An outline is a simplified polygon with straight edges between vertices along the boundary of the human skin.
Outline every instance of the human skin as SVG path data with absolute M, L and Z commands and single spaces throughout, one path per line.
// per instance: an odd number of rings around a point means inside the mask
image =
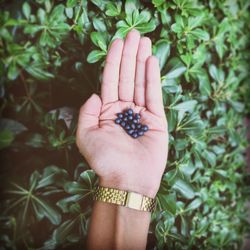
M 107 187 L 136 192 L 154 198 L 159 188 L 162 175 L 166 165 L 168 153 L 168 138 L 167 125 L 162 98 L 159 63 L 157 58 L 152 56 L 151 41 L 148 37 L 141 37 L 139 31 L 131 30 L 125 40 L 117 39 L 111 44 L 106 58 L 101 88 L 101 97 L 95 94 L 90 97 L 80 109 L 76 140 L 78 148 L 88 162 L 91 168 L 95 171 L 99 178 L 99 185 Z M 88 249 L 145 249 L 150 218 L 150 213 L 136 210 L 107 203 L 96 201 L 93 208 L 88 238 Z M 140 113 L 141 117 L 140 122 L 148 125 L 149 129 L 144 135 L 136 139 L 128 135 L 119 125 L 115 124 L 116 114 L 132 107 L 135 113 Z

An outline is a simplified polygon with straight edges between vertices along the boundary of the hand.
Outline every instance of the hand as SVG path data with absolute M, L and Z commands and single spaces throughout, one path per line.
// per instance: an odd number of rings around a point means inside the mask
M 151 197 L 155 197 L 160 185 L 161 178 L 165 168 L 168 154 L 168 141 L 167 124 L 162 99 L 159 64 L 157 58 L 151 55 L 151 40 L 146 37 L 140 38 L 139 31 L 133 30 L 128 33 L 124 43 L 122 39 L 116 39 L 112 44 L 108 52 L 104 68 L 101 92 L 101 98 L 95 94 L 90 97 L 81 108 L 79 116 L 78 126 L 76 139 L 78 148 L 100 179 L 100 185 L 115 188 L 137 192 Z M 149 129 L 144 135 L 136 139 L 129 136 L 121 126 L 114 123 L 117 113 L 121 112 L 131 107 L 136 113 L 140 113 L 141 117 L 140 122 L 148 125 Z

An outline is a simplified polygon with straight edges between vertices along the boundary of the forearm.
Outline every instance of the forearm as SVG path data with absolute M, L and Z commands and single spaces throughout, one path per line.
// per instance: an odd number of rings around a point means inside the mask
M 117 211 L 117 206 L 113 204 L 96 201 L 95 202 L 92 211 L 92 212 L 88 234 L 87 245 L 89 250 L 100 250 L 113 249 L 114 243 L 115 227 L 115 223 Z
M 138 250 L 142 249 L 146 249 L 147 238 L 148 230 L 150 222 L 150 213 L 108 203 L 96 201 L 93 208 L 89 231 L 88 238 L 88 249 L 93 250 L 98 249 L 120 249 L 118 250 L 134 249 Z
M 115 249 L 123 250 L 128 249 L 132 250 L 133 249 L 137 250 L 146 249 L 148 231 L 150 222 L 150 212 L 139 211 L 134 209 L 118 206 L 116 213 L 116 222 L 115 227 L 116 225 L 115 236 Z

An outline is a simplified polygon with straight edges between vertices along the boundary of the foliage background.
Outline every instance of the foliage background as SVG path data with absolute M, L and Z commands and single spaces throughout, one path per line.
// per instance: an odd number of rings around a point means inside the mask
M 180 0 L 125 1 L 77 0 L 58 1 L 52 0 L 16 1 L 0 0 L 0 31 L 0 83 L 1 117 L 0 126 L 1 188 L 4 192 L 1 197 L 0 242 L 2 249 L 78 249 L 84 247 L 91 209 L 91 201 L 97 178 L 79 153 L 75 145 L 75 136 L 77 113 L 83 102 L 94 92 L 100 93 L 100 75 L 109 44 L 115 37 L 124 37 L 130 29 L 135 28 L 152 39 L 154 53 L 160 60 L 163 94 L 170 134 L 169 159 L 157 198 L 157 211 L 153 214 L 149 234 L 148 249 L 240 249 L 243 237 L 250 231 L 245 204 L 249 198 L 249 178 L 245 171 L 245 150 L 248 144 L 243 118 L 250 115 L 249 96 L 249 35 L 250 31 L 249 0 L 206 0 L 202 1 Z

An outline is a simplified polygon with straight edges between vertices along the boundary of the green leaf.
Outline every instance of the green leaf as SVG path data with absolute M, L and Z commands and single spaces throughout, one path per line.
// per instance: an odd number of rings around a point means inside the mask
M 104 51 L 106 52 L 107 50 L 106 37 L 105 33 L 101 32 L 91 32 L 90 36 L 93 43 Z
M 193 55 L 193 61 L 196 63 L 192 66 L 191 70 L 195 73 L 193 74 L 196 74 L 196 71 L 200 71 L 201 67 L 206 61 L 208 56 L 208 52 L 205 44 L 203 42 L 201 45 L 197 47 L 194 54 Z M 205 71 L 204 68 L 203 71 Z
M 209 162 L 209 163 L 213 168 L 216 164 L 216 155 L 214 153 L 207 150 L 204 150 L 202 156 L 205 160 Z
M 35 78 L 41 80 L 47 80 L 55 77 L 54 76 L 54 75 L 48 72 L 47 72 L 41 68 L 41 65 L 32 64 L 26 68 L 25 69 L 27 72 Z
M 23 6 L 22 4 L 22 9 L 23 13 L 27 20 L 28 19 L 30 18 L 31 11 L 31 8 L 28 2 L 24 2 Z
M 225 38 L 223 34 L 220 36 L 215 38 L 215 48 L 220 58 L 221 59 L 222 59 L 227 48 L 224 41 Z
M 71 19 L 72 18 L 73 18 L 74 13 L 73 8 L 66 8 L 65 11 L 67 17 Z
M 209 33 L 207 31 L 200 29 L 196 29 L 192 31 L 189 32 L 196 37 L 205 41 L 208 41 L 210 38 Z
M 128 15 L 132 15 L 132 14 L 134 10 L 138 10 L 139 8 L 139 1 L 137 0 L 126 0 L 125 5 L 125 13 Z
M 166 210 L 170 212 L 171 214 L 175 215 L 176 213 L 176 196 L 175 194 L 171 194 L 167 195 L 161 194 L 160 193 L 156 196 L 158 197 L 157 202 L 158 200 L 159 205 L 162 210 Z
M 105 13 L 108 16 L 114 17 L 119 15 L 121 11 L 121 4 L 122 4 L 121 2 L 117 2 L 115 3 L 109 2 L 106 6 L 107 9 Z
M 29 181 L 29 185 L 30 189 L 31 190 L 33 191 L 37 185 L 38 182 L 41 176 L 39 172 L 36 170 L 30 175 Z
M 56 22 L 58 25 L 58 21 L 59 23 L 64 22 L 65 18 L 64 12 L 65 8 L 66 7 L 62 4 L 58 4 L 60 5 L 56 5 L 53 9 L 50 15 L 49 16 L 49 23 L 51 24 Z
M 146 23 L 142 23 L 135 26 L 136 29 L 142 34 L 151 32 L 155 30 L 156 28 L 155 20 L 153 18 L 150 22 Z
M 96 30 L 100 32 L 106 32 L 107 29 L 105 24 L 104 20 L 103 20 L 99 18 L 94 17 L 93 20 L 93 25 Z M 104 38 L 105 43 L 104 43 L 106 47 L 106 42 Z
M 90 63 L 94 63 L 100 60 L 106 56 L 106 52 L 98 50 L 94 50 L 90 52 L 87 58 L 87 62 Z
M 88 196 L 89 195 L 88 193 L 84 195 L 80 194 L 72 195 L 68 197 L 62 199 L 57 202 L 57 205 L 62 209 L 63 213 L 65 213 L 70 212 L 70 208 L 72 204 L 74 204 L 79 201 Z
M 76 181 L 72 182 L 68 182 L 64 187 L 66 191 L 67 192 L 71 194 L 79 194 L 84 195 L 87 193 L 89 194 L 94 191 L 95 185 L 96 177 L 93 171 L 94 170 L 87 170 L 82 173 L 81 174 L 79 179 L 76 183 Z
M 44 24 L 46 20 L 46 11 L 45 13 L 44 9 L 39 8 L 37 12 L 37 16 L 39 20 L 40 24 Z
M 170 53 L 170 46 L 169 41 L 161 39 L 163 40 L 159 40 L 155 45 L 155 55 L 158 59 L 159 61 L 160 69 L 162 70 L 165 65 Z
M 199 198 L 194 199 L 191 203 L 189 203 L 185 210 L 186 211 L 194 210 L 200 207 L 202 203 L 202 200 Z
M 87 170 L 83 172 L 80 175 L 80 180 L 84 185 L 88 187 L 93 191 L 95 187 L 96 177 L 95 172 L 92 170 Z
M 176 23 L 172 25 L 171 26 L 171 30 L 175 32 L 176 33 L 182 33 L 183 29 L 183 28 L 180 24 Z
M 150 11 L 146 10 L 141 11 L 139 14 L 138 19 L 137 21 L 135 17 L 133 21 L 136 23 L 144 23 L 144 24 L 149 22 L 151 18 L 151 14 Z
M 182 92 L 182 88 L 180 84 L 175 80 L 177 79 L 165 79 L 163 80 L 162 81 L 162 86 L 164 90 L 170 93 L 180 93 Z
M 197 104 L 197 101 L 195 100 L 187 100 L 189 101 L 185 101 L 174 106 L 172 106 L 172 109 L 176 109 L 175 110 L 187 112 L 187 111 L 192 112 Z
M 200 15 L 193 17 L 188 18 L 188 25 L 189 29 L 193 29 L 197 27 L 202 25 L 203 21 L 205 16 L 204 13 L 201 13 Z
M 55 40 L 47 30 L 44 30 L 41 34 L 40 39 L 39 41 L 40 45 L 44 47 L 48 45 L 48 46 L 53 48 L 56 45 Z
M 166 79 L 172 79 L 180 77 L 186 70 L 187 69 L 184 65 L 180 60 L 179 58 L 172 58 L 167 64 L 167 66 L 166 66 L 169 70 L 167 74 L 162 78 Z
M 52 239 L 54 239 L 55 245 L 60 245 L 64 242 L 66 241 L 66 240 L 72 232 L 74 228 L 77 224 L 77 219 L 70 219 L 65 221 L 58 227 L 57 227 L 53 233 Z
M 36 189 L 42 188 L 54 184 L 52 185 L 62 186 L 66 183 L 66 179 L 68 176 L 68 175 L 67 171 L 63 169 L 56 166 L 47 166 L 43 171 L 43 173 L 36 187 Z
M 192 55 L 189 53 L 185 55 L 182 55 L 180 56 L 183 62 L 189 67 L 192 61 Z
M 212 77 L 214 80 L 218 80 L 219 76 L 218 71 L 215 65 L 211 64 L 213 65 L 210 65 L 209 69 L 209 73 Z
M 197 168 L 193 165 L 192 161 L 187 161 L 189 162 L 186 162 L 179 164 L 178 168 L 179 168 L 180 173 L 184 174 L 182 175 L 188 178 L 186 179 L 190 179 L 192 174 L 193 174 L 196 169 Z M 180 141 L 184 144 L 182 146 L 184 150 L 185 149 L 186 149 L 189 143 L 187 140 L 182 140 L 184 141 Z M 187 153 L 186 155 L 188 155 Z
M 61 214 L 51 205 L 48 202 L 41 198 L 36 197 L 32 199 L 34 200 L 33 204 L 35 204 L 36 208 L 36 212 L 37 212 L 39 217 L 41 218 L 45 217 L 49 219 L 52 224 L 56 225 L 60 224 L 61 220 Z
M 18 77 L 19 73 L 19 70 L 15 62 L 11 62 L 11 63 L 8 68 L 8 72 L 7 76 L 9 80 L 14 80 Z
M 169 234 L 169 233 L 173 227 L 175 223 L 175 217 L 170 213 L 166 211 L 165 210 L 162 214 L 162 220 L 159 220 L 157 224 L 155 229 L 156 231 L 156 236 L 160 237 L 159 238 L 158 240 L 160 240 L 161 239 L 163 235 L 165 235 Z M 163 247 L 159 248 L 162 249 L 163 249 Z M 172 237 L 172 234 L 171 235 Z
M 176 130 L 179 131 L 185 132 L 187 134 L 192 136 L 199 135 L 201 134 L 205 127 L 205 125 L 204 123 L 197 114 L 198 113 L 192 112 L 194 113 L 190 113 L 190 115 L 184 116 L 184 112 L 182 110 L 178 112 L 178 122 L 179 122 L 177 127 Z
M 6 130 L 0 131 L 0 149 L 6 148 L 6 147 L 10 146 L 13 141 L 14 141 L 14 137 L 13 133 L 9 130 L 5 129 Z
M 153 3 L 155 7 L 158 7 L 161 6 L 164 2 L 165 4 L 165 0 L 152 0 L 152 4 Z
M 124 38 L 131 29 L 129 28 L 131 27 L 125 26 L 127 27 L 122 27 L 118 29 L 112 39 L 112 41 L 117 38 Z
M 229 100 L 228 101 L 236 111 L 240 113 L 244 111 L 245 107 L 245 104 L 237 101 Z
M 92 197 L 96 184 L 97 178 L 93 170 L 86 170 L 80 174 L 80 176 L 77 181 L 69 182 L 67 182 L 64 186 L 65 191 L 70 194 L 72 195 L 70 196 L 62 199 L 57 202 L 57 205 L 65 212 L 69 212 L 70 208 L 70 206 L 78 201 L 86 199 Z
M 21 123 L 15 120 L 6 118 L 1 118 L 0 121 L 0 131 L 3 130 L 7 130 L 11 131 L 14 135 L 22 134 L 21 133 L 28 130 L 27 127 L 26 127 Z
M 199 89 L 202 95 L 206 96 L 210 96 L 211 92 L 211 86 L 208 76 L 206 72 L 203 72 L 203 74 L 197 74 L 197 75 L 199 82 Z
M 35 133 L 31 135 L 27 138 L 27 139 L 25 143 L 25 145 L 35 148 L 41 148 L 45 145 L 46 141 L 44 137 L 40 134 L 39 133 Z
M 189 229 L 187 220 L 186 219 L 184 216 L 181 216 L 181 234 L 185 236 L 189 235 L 188 234 L 188 229 Z
M 78 2 L 78 0 L 67 0 L 66 6 L 69 8 L 72 8 L 76 6 Z
M 40 31 L 43 30 L 43 26 L 41 25 L 33 25 L 35 24 L 29 25 L 29 24 L 25 26 L 24 29 L 24 33 L 29 34 L 35 34 L 35 33 Z
M 209 72 L 212 78 L 217 81 L 220 82 L 224 81 L 225 77 L 224 72 L 220 69 L 219 69 L 213 64 L 212 63 L 209 67 Z
M 168 79 L 172 79 L 176 78 L 180 76 L 186 71 L 186 67 L 185 66 L 181 66 L 183 67 L 176 68 L 166 74 L 165 77 Z
M 173 131 L 176 126 L 177 122 L 177 113 L 175 112 L 171 109 L 167 112 L 166 117 L 167 115 L 168 127 L 168 131 L 171 132 Z
M 172 187 L 172 188 L 180 193 L 184 198 L 189 199 L 193 199 L 195 195 L 195 193 L 191 185 L 184 180 L 182 179 L 177 178 L 174 183 Z
M 131 29 L 131 27 L 129 27 L 127 23 L 123 20 L 121 20 L 116 23 L 116 28 L 122 28 Z
M 91 2 L 97 6 L 100 10 L 104 11 L 105 5 L 106 5 L 106 1 L 100 0 L 91 0 Z

